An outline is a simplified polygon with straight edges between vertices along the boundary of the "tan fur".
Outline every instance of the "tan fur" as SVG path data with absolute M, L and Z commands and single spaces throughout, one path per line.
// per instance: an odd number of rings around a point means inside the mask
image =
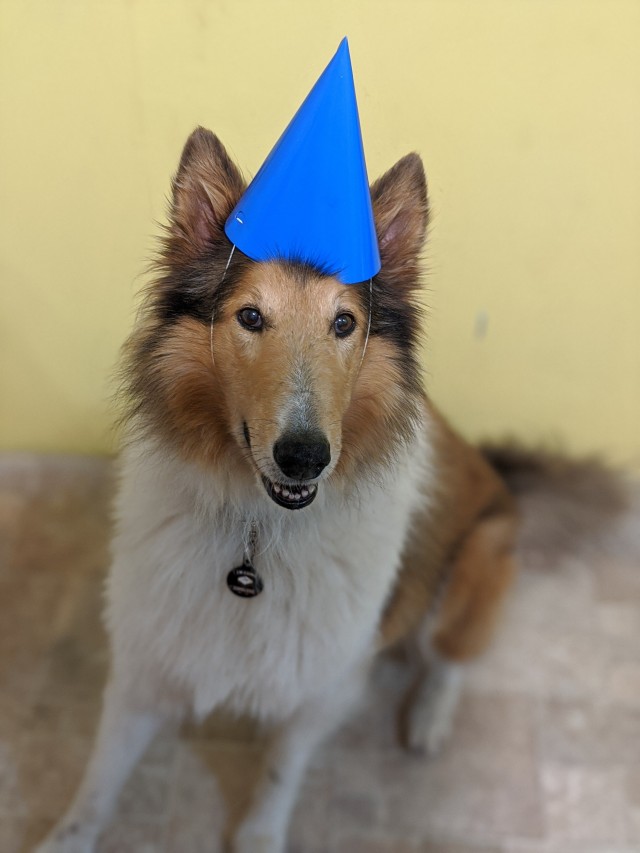
M 390 422 L 398 418 L 398 413 L 411 422 L 416 415 L 411 403 L 405 396 L 402 389 L 400 366 L 394 358 L 393 346 L 383 339 L 370 339 L 368 347 L 367 358 L 357 379 L 353 397 L 344 416 L 343 427 L 343 451 L 335 472 L 336 476 L 348 477 L 356 475 L 359 467 L 374 467 L 392 460 L 395 449 L 388 441 Z
M 158 407 L 163 409 L 165 418 L 159 419 L 158 424 L 166 436 L 181 435 L 181 452 L 184 457 L 212 464 L 228 454 L 238 455 L 237 446 L 226 427 L 228 421 L 224 397 L 220 395 L 212 362 L 207 328 L 192 318 L 184 318 L 177 322 L 159 346 L 154 363 L 154 376 L 159 396 Z
M 226 304 L 214 330 L 213 348 L 219 387 L 226 399 L 231 431 L 236 432 L 244 420 L 250 429 L 252 450 L 256 457 L 269 456 L 282 428 L 277 415 L 300 391 L 300 386 L 311 390 L 315 401 L 314 420 L 327 437 L 335 457 L 339 454 L 342 442 L 341 422 L 351 396 L 364 343 L 367 321 L 353 292 L 331 279 L 309 274 L 301 281 L 295 271 L 274 263 L 267 263 L 249 270 Z M 239 311 L 246 306 L 258 307 L 268 328 L 267 333 L 251 333 L 241 327 L 236 318 Z M 357 328 L 349 337 L 338 340 L 332 330 L 335 317 L 345 311 L 356 317 Z
M 478 523 L 466 538 L 450 569 L 450 578 L 434 625 L 433 646 L 447 660 L 463 661 L 474 657 L 482 652 L 490 642 L 501 607 L 515 574 L 515 563 L 512 553 L 515 540 L 515 526 L 511 517 L 503 515 Z

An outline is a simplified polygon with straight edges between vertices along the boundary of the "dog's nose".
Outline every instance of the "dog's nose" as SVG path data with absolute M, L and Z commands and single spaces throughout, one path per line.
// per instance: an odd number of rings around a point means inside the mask
M 281 471 L 289 478 L 301 481 L 313 479 L 318 476 L 330 461 L 330 445 L 324 435 L 318 431 L 285 434 L 274 444 L 273 451 L 274 458 Z

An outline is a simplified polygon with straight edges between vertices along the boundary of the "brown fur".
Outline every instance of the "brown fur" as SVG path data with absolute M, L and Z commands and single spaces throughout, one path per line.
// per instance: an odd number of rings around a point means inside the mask
M 479 653 L 488 640 L 499 606 L 513 575 L 513 567 L 510 556 L 515 540 L 517 517 L 515 506 L 503 483 L 478 452 L 456 435 L 434 408 L 429 409 L 433 433 L 430 437 L 433 447 L 437 486 L 424 517 L 415 520 L 413 533 L 405 551 L 402 569 L 381 623 L 381 642 L 383 647 L 393 644 L 417 629 L 429 609 L 437 605 L 436 629 L 440 650 L 449 657 L 462 658 Z
M 434 648 L 447 660 L 465 660 L 480 653 L 491 639 L 497 617 L 516 570 L 516 560 L 536 554 L 552 565 L 566 555 L 621 554 L 625 559 L 638 559 L 640 544 L 637 522 L 622 526 L 625 518 L 632 520 L 640 505 L 639 489 L 629 477 L 596 458 L 574 459 L 553 451 L 524 449 L 514 442 L 473 448 L 460 439 L 432 408 L 436 426 L 435 454 L 440 486 L 432 510 L 416 522 L 415 531 L 406 551 L 403 567 L 381 623 L 382 645 L 387 646 L 415 631 L 426 613 L 431 612 Z
M 215 463 L 222 459 L 237 456 L 238 450 L 228 427 L 229 421 L 224 397 L 220 394 L 214 371 L 206 327 L 191 318 L 184 318 L 177 322 L 159 344 L 149 369 L 149 380 L 155 387 L 157 407 L 164 413 L 156 428 L 167 441 L 174 444 L 179 441 L 182 455 L 186 458 L 202 462 Z
M 515 572 L 515 561 L 513 557 L 513 547 L 515 543 L 515 526 L 513 517 L 504 514 L 479 522 L 465 538 L 451 566 L 450 579 L 444 593 L 434 627 L 433 646 L 447 660 L 463 661 L 475 657 L 485 649 L 491 639 L 504 599 L 511 585 Z
M 409 438 L 419 415 L 421 400 L 419 396 L 408 396 L 403 386 L 401 366 L 395 358 L 393 345 L 385 340 L 373 338 L 369 343 L 367 356 L 357 381 L 351 401 L 344 415 L 343 424 L 342 454 L 335 472 L 336 476 L 352 478 L 366 470 L 374 471 L 378 468 L 392 462 L 398 447 L 389 443 L 389 433 L 394 434 L 398 439 Z

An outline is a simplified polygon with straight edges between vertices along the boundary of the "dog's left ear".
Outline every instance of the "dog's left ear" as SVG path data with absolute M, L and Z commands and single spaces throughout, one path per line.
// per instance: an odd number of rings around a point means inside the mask
M 371 194 L 382 265 L 381 276 L 392 286 L 411 290 L 417 286 L 419 274 L 419 257 L 425 238 L 429 212 L 426 177 L 421 159 L 417 153 L 411 153 L 400 160 L 371 186 Z

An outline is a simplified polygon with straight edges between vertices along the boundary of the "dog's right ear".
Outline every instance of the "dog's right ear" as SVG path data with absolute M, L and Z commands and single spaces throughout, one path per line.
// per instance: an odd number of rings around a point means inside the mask
M 190 256 L 198 255 L 224 237 L 224 223 L 245 188 L 245 183 L 239 170 L 230 158 L 221 142 L 211 131 L 198 127 L 189 137 L 184 148 L 177 173 L 173 181 L 173 194 L 171 210 L 171 234 L 182 244 L 181 248 Z

